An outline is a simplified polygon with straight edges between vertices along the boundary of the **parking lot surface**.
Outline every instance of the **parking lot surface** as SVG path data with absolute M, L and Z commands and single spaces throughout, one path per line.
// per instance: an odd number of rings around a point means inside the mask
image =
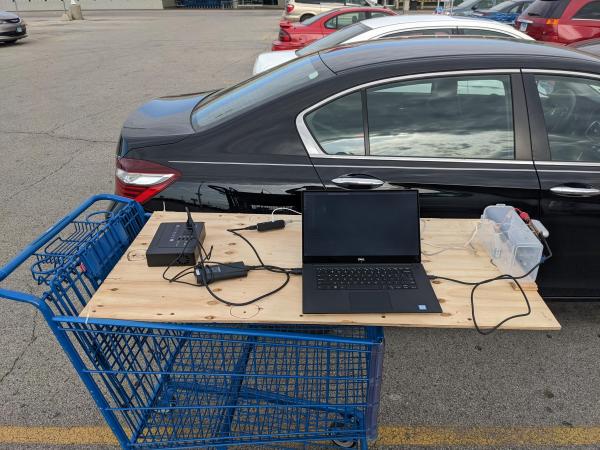
M 112 192 L 115 149 L 121 124 L 134 107 L 154 97 L 201 91 L 229 85 L 250 76 L 255 55 L 267 49 L 276 35 L 280 11 L 197 11 L 87 12 L 85 22 L 61 22 L 58 13 L 29 13 L 29 38 L 14 46 L 0 46 L 0 165 L 0 262 L 4 262 L 91 193 Z M 380 438 L 373 448 L 600 448 L 600 305 L 593 303 L 558 303 L 550 305 L 564 329 L 559 332 L 499 332 L 487 338 L 465 330 L 387 329 L 384 380 L 380 417 Z M 31 307 L 0 301 L 0 449 L 52 448 L 115 449 L 113 439 L 91 399 L 47 327 Z M 8 284 L 19 288 L 32 283 L 25 273 Z

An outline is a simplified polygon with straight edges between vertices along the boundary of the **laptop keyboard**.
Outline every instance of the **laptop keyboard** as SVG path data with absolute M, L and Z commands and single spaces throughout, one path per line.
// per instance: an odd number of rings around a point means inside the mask
M 386 266 L 344 267 L 316 267 L 317 285 L 317 289 L 334 290 L 342 289 L 345 290 L 357 290 L 361 289 L 378 290 L 416 289 L 417 287 L 412 270 L 407 267 Z

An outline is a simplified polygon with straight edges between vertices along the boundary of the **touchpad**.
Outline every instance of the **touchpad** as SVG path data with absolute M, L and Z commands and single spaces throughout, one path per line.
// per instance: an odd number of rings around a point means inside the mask
M 391 312 L 392 310 L 389 292 L 351 292 L 349 295 L 351 311 L 355 313 L 370 313 Z

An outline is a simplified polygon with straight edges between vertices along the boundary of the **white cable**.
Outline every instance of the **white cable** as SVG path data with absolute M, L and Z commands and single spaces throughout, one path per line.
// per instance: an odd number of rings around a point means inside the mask
M 433 256 L 444 252 L 448 250 L 461 250 L 465 249 L 470 246 L 473 241 L 480 226 L 480 222 L 478 222 L 474 228 L 472 233 L 468 241 L 461 245 L 442 246 L 442 245 L 426 242 L 424 240 L 423 244 L 436 248 L 439 248 L 440 250 L 433 252 L 428 252 L 422 251 L 423 255 L 428 256 Z M 423 231 L 425 230 L 425 226 L 426 222 L 424 222 Z
M 301 213 L 293 209 L 285 207 L 278 207 L 271 212 L 271 221 L 272 221 L 276 220 L 274 218 L 275 212 L 283 210 L 290 211 L 296 214 L 301 215 Z

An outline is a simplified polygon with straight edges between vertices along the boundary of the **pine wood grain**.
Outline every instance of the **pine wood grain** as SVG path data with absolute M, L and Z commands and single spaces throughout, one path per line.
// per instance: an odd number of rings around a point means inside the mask
M 162 279 L 163 268 L 151 268 L 146 265 L 145 252 L 160 223 L 186 221 L 185 213 L 156 212 L 79 316 L 83 317 L 162 322 L 218 322 L 353 324 L 412 327 L 451 328 L 473 328 L 469 300 L 470 288 L 446 281 L 434 281 L 433 285 L 443 310 L 442 314 L 389 314 L 303 315 L 301 309 L 301 278 L 294 275 L 286 289 L 251 306 L 229 307 L 214 300 L 204 288 L 171 283 Z M 436 255 L 426 256 L 440 248 L 429 245 L 459 247 L 467 242 L 476 224 L 475 220 L 435 219 L 423 219 L 422 223 L 423 263 L 428 273 L 471 281 L 492 277 L 500 274 L 476 243 L 464 248 L 445 251 Z M 257 264 L 256 259 L 251 250 L 243 241 L 227 232 L 227 228 L 240 227 L 266 220 L 271 216 L 234 214 L 194 213 L 194 220 L 205 222 L 207 229 L 205 248 L 213 247 L 213 260 L 227 262 L 243 260 L 247 264 Z M 301 218 L 297 216 L 277 216 L 294 221 L 284 229 L 263 233 L 252 231 L 243 232 L 256 247 L 266 263 L 286 267 L 301 267 Z M 521 294 L 514 290 L 509 281 L 500 281 L 479 288 L 476 298 L 476 315 L 481 326 L 492 326 L 507 316 L 527 311 Z M 283 280 L 283 275 L 254 270 L 247 278 L 229 280 L 211 285 L 219 295 L 233 302 L 243 301 L 277 287 Z M 559 330 L 560 325 L 535 289 L 529 286 L 528 294 L 532 308 L 531 316 L 513 320 L 504 325 L 502 329 Z M 173 268 L 169 274 L 174 275 L 180 268 Z M 192 275 L 185 280 L 194 282 Z

